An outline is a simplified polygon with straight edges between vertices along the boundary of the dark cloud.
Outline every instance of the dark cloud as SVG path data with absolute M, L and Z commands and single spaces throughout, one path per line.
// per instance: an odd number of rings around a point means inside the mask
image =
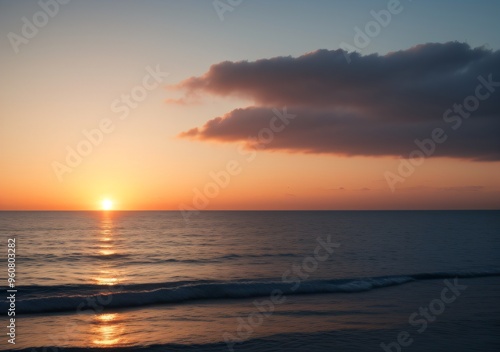
M 327 191 L 344 191 L 345 189 L 344 187 L 341 187 L 337 188 L 328 188 Z
M 249 136 L 255 136 L 268 125 L 274 113 L 269 108 L 287 106 L 289 112 L 298 116 L 281 132 L 277 133 L 265 149 L 295 152 L 377 156 L 386 155 L 406 155 L 416 148 L 413 140 L 428 138 L 436 127 L 442 128 L 449 138 L 437 147 L 433 156 L 444 156 L 485 160 L 500 160 L 500 86 L 482 88 L 479 93 L 492 95 L 479 103 L 478 110 L 474 109 L 469 117 L 465 118 L 457 111 L 448 113 L 448 122 L 442 119 L 448 109 L 455 109 L 457 104 L 463 104 L 466 97 L 475 95 L 479 76 L 488 81 L 500 82 L 500 51 L 492 51 L 481 48 L 471 48 L 465 43 L 451 42 L 443 44 L 426 44 L 381 56 L 376 54 L 364 56 L 353 52 L 348 63 L 342 50 L 331 51 L 321 50 L 298 57 L 280 57 L 249 62 L 223 62 L 212 66 L 204 76 L 190 78 L 177 85 L 177 89 L 185 89 L 187 97 L 205 93 L 224 96 L 238 96 L 254 99 L 256 106 L 233 110 L 225 115 L 208 121 L 205 125 L 182 133 L 181 137 L 224 142 L 247 141 Z

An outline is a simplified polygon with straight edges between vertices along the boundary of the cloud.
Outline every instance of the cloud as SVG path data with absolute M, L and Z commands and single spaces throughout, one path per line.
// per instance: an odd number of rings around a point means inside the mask
M 341 187 L 337 188 L 328 188 L 327 191 L 344 191 L 345 189 L 344 187 Z
M 351 54 L 351 63 L 347 63 L 343 50 L 320 50 L 297 57 L 279 57 L 254 61 L 224 62 L 211 66 L 208 72 L 199 77 L 192 77 L 179 83 L 175 88 L 184 90 L 187 98 L 204 94 L 245 97 L 253 100 L 256 105 L 231 111 L 223 116 L 212 119 L 202 126 L 181 133 L 179 137 L 222 142 L 248 141 L 248 136 L 256 136 L 262 128 L 269 126 L 272 116 L 271 107 L 287 106 L 289 111 L 298 116 L 281 132 L 277 133 L 265 149 L 309 153 L 331 153 L 345 155 L 384 156 L 405 156 L 416 148 L 414 140 L 428 138 L 436 127 L 443 128 L 448 136 L 447 141 L 437 147 L 434 155 L 481 160 L 500 160 L 500 98 L 500 84 L 481 88 L 480 93 L 492 96 L 480 101 L 479 107 L 466 118 L 467 110 L 458 110 L 466 97 L 475 95 L 479 76 L 494 82 L 500 82 L 500 52 L 471 47 L 464 43 L 450 42 L 445 44 L 430 43 L 381 56 L 376 54 L 363 56 L 357 53 Z M 446 122 L 443 118 L 448 109 L 452 109 Z

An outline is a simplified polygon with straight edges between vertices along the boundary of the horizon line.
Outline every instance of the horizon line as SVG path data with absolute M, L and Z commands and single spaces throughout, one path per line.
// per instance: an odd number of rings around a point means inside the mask
M 111 210 L 93 209 L 69 209 L 65 210 L 59 209 L 0 209 L 0 212 L 108 212 L 106 213 L 115 212 L 260 212 L 298 212 L 313 211 L 318 212 L 339 211 L 337 212 L 346 211 L 352 212 L 355 211 L 500 211 L 500 208 L 482 208 L 474 209 L 470 208 L 456 209 L 447 208 L 445 209 L 215 209 L 193 210 L 154 209 L 115 209 Z

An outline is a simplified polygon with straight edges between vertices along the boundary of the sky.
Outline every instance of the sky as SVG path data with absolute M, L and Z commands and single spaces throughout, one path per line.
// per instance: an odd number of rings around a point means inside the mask
M 0 210 L 97 210 L 103 208 L 142 210 L 296 209 L 347 210 L 381 209 L 500 209 L 500 46 L 499 1 L 412 1 L 204 0 L 160 1 L 76 0 L 0 1 L 0 56 L 2 84 L 0 94 Z

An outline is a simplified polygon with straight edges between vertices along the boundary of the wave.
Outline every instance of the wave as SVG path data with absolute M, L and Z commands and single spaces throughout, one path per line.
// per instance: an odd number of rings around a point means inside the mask
M 440 279 L 467 278 L 474 278 L 494 276 L 500 276 L 500 271 L 471 271 L 424 273 L 405 275 L 372 277 L 351 279 L 330 279 L 303 281 L 291 281 L 286 282 L 266 281 L 187 281 L 140 285 L 110 286 L 82 285 L 54 286 L 40 286 L 18 287 L 18 295 L 16 307 L 16 313 L 27 314 L 70 311 L 89 312 L 92 308 L 88 302 L 97 302 L 97 306 L 109 308 L 126 308 L 160 304 L 171 304 L 194 300 L 233 299 L 269 296 L 274 290 L 278 290 L 285 295 L 316 294 L 325 293 L 353 293 L 405 284 L 410 282 Z M 4 301 L 0 303 L 0 310 L 6 311 L 8 303 Z
M 254 259 L 265 258 L 291 258 L 302 257 L 302 255 L 291 253 L 265 254 L 246 254 L 242 255 L 238 254 L 231 254 L 206 258 L 194 259 L 163 258 L 151 257 L 147 260 L 136 260 L 133 255 L 125 253 L 115 253 L 106 255 L 98 254 L 91 255 L 79 253 L 70 253 L 62 255 L 46 254 L 38 254 L 32 257 L 27 256 L 19 259 L 26 262 L 30 261 L 39 261 L 42 259 L 46 262 L 50 262 L 71 261 L 69 262 L 80 261 L 111 260 L 128 259 L 124 264 L 157 264 L 168 263 L 191 264 L 224 263 L 230 260 L 237 260 L 250 258 Z

